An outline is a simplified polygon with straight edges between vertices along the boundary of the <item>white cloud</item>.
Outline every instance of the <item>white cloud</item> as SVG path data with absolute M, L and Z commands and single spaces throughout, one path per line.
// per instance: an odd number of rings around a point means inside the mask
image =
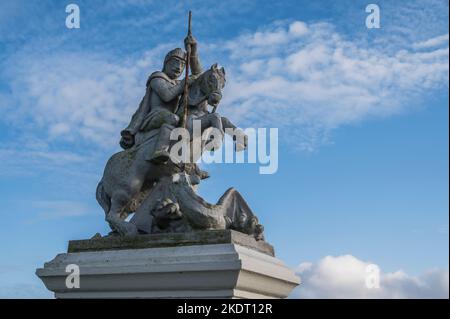
M 427 40 L 426 41 L 418 42 L 413 44 L 413 47 L 419 49 L 428 48 L 442 45 L 447 44 L 448 47 L 449 38 L 449 34 L 445 34 L 445 35 L 438 36 Z
M 336 31 L 332 24 L 324 23 L 307 24 L 297 21 L 283 27 L 278 24 L 250 35 L 246 34 L 231 40 L 224 47 L 230 59 L 226 64 L 230 80 L 220 110 L 240 119 L 240 124 L 246 126 L 255 125 L 285 127 L 294 141 L 307 149 L 313 149 L 325 141 L 329 132 L 338 127 L 374 117 L 383 117 L 404 112 L 414 107 L 430 90 L 448 88 L 449 54 L 448 43 L 434 37 L 420 46 L 425 50 L 417 51 L 412 47 L 398 47 L 393 53 L 384 50 L 382 46 L 369 46 L 361 41 L 347 39 Z M 302 31 L 300 38 L 293 30 Z
M 289 34 L 293 35 L 294 36 L 301 36 L 305 35 L 308 31 L 308 27 L 307 27 L 306 23 L 299 21 L 295 21 L 294 23 L 290 24 L 289 29 Z
M 39 223 L 47 223 L 52 220 L 76 218 L 82 217 L 87 218 L 91 215 L 94 217 L 99 217 L 99 210 L 97 205 L 91 201 L 83 201 L 66 199 L 31 200 L 27 200 L 26 198 L 17 205 L 16 210 L 21 216 L 21 221 L 25 225 L 33 225 Z M 75 194 L 61 192 L 60 196 L 67 198 L 71 198 Z M 89 192 L 92 194 L 92 187 Z M 2 269 L 0 267 L 0 274 Z
M 92 162 L 97 158 L 91 154 L 84 154 L 80 152 L 75 152 L 52 146 L 45 139 L 34 136 L 27 131 L 28 127 L 24 127 L 24 131 L 21 136 L 4 142 L 0 148 L 0 161 L 1 165 L 0 176 L 15 176 L 19 175 L 26 176 L 30 176 L 41 170 L 53 172 L 61 172 L 61 170 L 74 171 L 74 168 L 82 165 L 86 171 L 88 164 Z
M 0 286 L 0 298 L 11 299 L 48 299 L 53 298 L 53 293 L 52 293 L 44 288 L 43 285 L 34 284 L 26 283 L 18 283 L 16 284 L 4 285 Z
M 58 140 L 68 141 L 74 144 L 85 142 L 111 147 L 117 145 L 120 138 L 119 132 L 126 124 L 144 92 L 146 78 L 152 70 L 160 67 L 161 59 L 155 59 L 154 55 L 162 55 L 168 46 L 164 45 L 147 52 L 137 59 L 132 61 L 126 60 L 115 60 L 107 56 L 91 53 L 76 54 L 61 52 L 33 58 L 29 57 L 15 57 L 14 68 L 7 68 L 12 77 L 12 84 L 13 96 L 0 98 L 6 119 L 23 124 L 24 120 L 31 118 L 34 126 L 28 129 L 45 130 L 49 141 Z
M 293 146 L 305 150 L 313 150 L 328 140 L 330 132 L 339 127 L 375 117 L 386 117 L 409 110 L 432 89 L 448 88 L 448 44 L 439 37 L 427 40 L 422 43 L 385 51 L 382 46 L 368 46 L 366 42 L 345 38 L 329 23 L 307 23 L 300 21 L 288 23 L 278 22 L 252 33 L 246 33 L 223 43 L 200 43 L 200 51 L 203 60 L 219 61 L 227 70 L 227 84 L 222 104 L 218 112 L 228 116 L 239 125 L 245 127 L 279 127 L 282 139 L 286 131 Z M 149 73 L 160 68 L 164 54 L 172 45 L 159 46 L 137 58 L 126 60 L 95 53 L 72 54 L 61 52 L 44 56 L 25 54 L 17 56 L 10 61 L 7 73 L 11 76 L 12 94 L 0 96 L 0 108 L 5 110 L 6 119 L 18 122 L 30 121 L 33 125 L 45 130 L 49 140 L 61 140 L 73 143 L 83 142 L 117 147 L 120 132 L 137 106 L 144 92 L 144 83 Z M 419 45 L 421 50 L 414 49 Z
M 44 200 L 40 201 L 35 201 L 30 203 L 30 209 L 36 211 L 38 219 L 54 219 L 70 217 L 74 217 L 83 216 L 90 213 L 93 213 L 86 204 L 79 202 L 63 200 L 49 201 L 50 200 L 45 201 Z
M 427 298 L 449 298 L 449 272 L 444 270 L 434 269 L 428 271 L 416 277 L 410 276 L 401 270 L 394 272 L 383 272 L 380 268 L 379 277 L 379 288 L 368 288 L 366 282 L 369 275 L 373 274 L 368 266 L 374 264 L 361 260 L 351 255 L 342 255 L 340 256 L 327 256 L 315 263 L 306 262 L 299 265 L 297 269 L 297 274 L 302 278 L 302 284 L 294 290 L 290 297 L 295 298 L 331 298 L 335 299 L 352 298 Z

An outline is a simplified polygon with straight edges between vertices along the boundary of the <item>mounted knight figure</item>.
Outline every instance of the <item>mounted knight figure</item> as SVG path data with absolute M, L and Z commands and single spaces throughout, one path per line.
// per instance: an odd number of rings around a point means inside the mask
M 238 152 L 246 147 L 246 137 L 242 130 L 237 129 L 231 121 L 215 112 L 222 97 L 222 90 L 225 84 L 225 70 L 215 64 L 203 73 L 199 62 L 196 39 L 189 33 L 184 42 L 191 52 L 189 61 L 192 67 L 192 76 L 186 76 L 189 91 L 185 87 L 185 80 L 178 80 L 184 69 L 187 58 L 185 52 L 178 48 L 169 52 L 164 61 L 163 70 L 151 74 L 146 84 L 146 93 L 126 129 L 122 131 L 120 144 L 125 150 L 112 155 L 106 164 L 102 178 L 97 187 L 96 196 L 105 213 L 106 220 L 112 228 L 112 234 L 131 235 L 153 232 L 152 219 L 149 214 L 162 202 L 168 203 L 167 196 L 177 203 L 182 211 L 168 217 L 170 221 L 175 216 L 188 218 L 190 227 L 221 227 L 242 229 L 261 238 L 261 228 L 245 202 L 236 191 L 227 192 L 227 200 L 219 203 L 215 209 L 211 211 L 212 205 L 188 190 L 195 189 L 194 185 L 209 175 L 197 167 L 196 163 L 204 149 L 209 149 L 202 143 L 201 151 L 181 165 L 170 158 L 170 147 L 178 141 L 171 140 L 171 131 L 180 125 L 180 118 L 186 119 L 185 127 L 192 137 L 194 121 L 199 120 L 201 124 L 201 133 L 213 128 L 217 129 L 221 136 L 212 140 L 221 143 L 225 132 L 233 135 Z M 184 189 L 183 196 L 178 198 L 171 189 L 172 179 L 189 181 L 178 185 Z M 133 212 L 137 213 L 129 223 L 125 220 Z M 134 220 L 142 220 L 141 216 L 145 220 L 144 226 Z M 214 149 L 220 146 L 210 142 Z M 208 109 L 208 105 L 213 107 L 212 113 Z M 193 209 L 187 203 L 195 203 Z M 193 147 L 193 138 L 188 146 Z M 198 223 L 206 218 L 207 223 Z M 182 93 L 188 93 L 182 100 Z M 234 129 L 233 134 L 227 128 Z M 165 219 L 158 213 L 159 218 Z M 147 205 L 140 205 L 146 201 Z
M 120 145 L 125 149 L 132 147 L 136 142 L 136 135 L 140 132 L 146 132 L 159 129 L 159 135 L 153 153 L 148 155 L 147 160 L 155 164 L 161 164 L 166 163 L 169 158 L 170 134 L 172 130 L 180 124 L 180 118 L 176 113 L 185 85 L 185 79 L 177 80 L 183 73 L 186 63 L 186 52 L 179 48 L 175 48 L 166 54 L 162 71 L 158 71 L 151 74 L 146 83 L 146 93 L 141 102 L 137 110 L 133 115 L 129 124 L 121 133 L 121 137 Z M 184 41 L 186 50 L 189 45 L 191 52 L 189 61 L 192 74 L 188 79 L 188 86 L 191 85 L 198 75 L 202 73 L 202 68 L 199 59 L 197 48 L 197 42 L 192 35 L 188 35 Z

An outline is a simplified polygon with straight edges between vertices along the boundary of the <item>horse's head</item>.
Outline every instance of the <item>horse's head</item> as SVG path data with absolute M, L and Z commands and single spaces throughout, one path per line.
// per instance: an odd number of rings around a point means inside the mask
M 204 72 L 200 77 L 199 83 L 201 92 L 206 96 L 209 105 L 216 107 L 221 100 L 222 96 L 222 90 L 225 85 L 225 72 L 224 68 L 218 68 L 217 62 L 211 66 L 211 68 Z

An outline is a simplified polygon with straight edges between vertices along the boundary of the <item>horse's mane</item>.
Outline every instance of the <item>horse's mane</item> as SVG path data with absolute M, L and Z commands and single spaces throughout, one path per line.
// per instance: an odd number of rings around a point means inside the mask
M 217 66 L 217 62 L 208 69 L 200 74 L 191 86 L 189 90 L 189 102 L 196 101 L 196 104 L 189 103 L 189 106 L 197 107 L 205 101 L 209 92 L 204 92 L 204 90 L 209 88 L 206 82 L 211 72 L 213 72 L 218 75 L 219 75 L 223 82 L 225 82 L 225 71 L 223 67 L 219 69 Z M 183 109 L 184 101 L 184 93 L 183 93 L 178 103 L 177 109 L 176 113 L 179 113 Z M 196 94 L 193 97 L 192 94 Z

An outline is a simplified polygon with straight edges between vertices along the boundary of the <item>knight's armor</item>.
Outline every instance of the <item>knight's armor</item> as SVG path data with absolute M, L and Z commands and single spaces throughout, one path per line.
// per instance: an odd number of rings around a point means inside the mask
M 147 82 L 147 93 L 142 102 L 139 108 L 133 116 L 129 126 L 121 133 L 123 137 L 121 143 L 122 147 L 127 148 L 128 144 L 123 142 L 124 137 L 134 136 L 138 131 L 148 131 L 159 128 L 160 130 L 153 154 L 149 154 L 146 159 L 154 163 L 163 163 L 169 159 L 170 133 L 179 123 L 179 118 L 175 113 L 184 88 L 184 80 L 172 79 L 165 73 L 163 68 L 163 71 L 158 71 L 151 74 Z M 195 45 L 191 53 L 190 63 L 192 74 L 195 75 L 201 74 L 202 70 L 196 50 Z M 186 61 L 186 54 L 181 48 L 176 48 L 167 54 L 164 61 L 164 67 L 170 59 L 174 58 Z

